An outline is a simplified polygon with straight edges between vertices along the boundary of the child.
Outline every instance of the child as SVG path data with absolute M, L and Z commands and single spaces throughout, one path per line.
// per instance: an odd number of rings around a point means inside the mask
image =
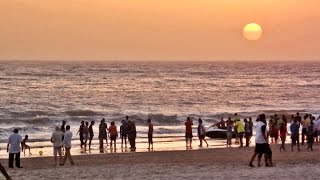
M 26 145 L 26 143 L 28 140 L 28 135 L 25 135 L 25 137 L 22 142 L 22 150 L 24 153 L 25 155 L 25 150 L 28 149 L 29 149 L 29 155 L 31 155 L 30 148 L 30 146 Z
M 111 139 L 110 144 L 110 148 L 112 148 L 112 144 L 114 141 L 114 149 L 116 149 L 116 139 L 118 136 L 117 131 L 117 127 L 115 126 L 115 122 L 111 122 L 111 127 L 110 125 L 109 129 L 110 141 Z

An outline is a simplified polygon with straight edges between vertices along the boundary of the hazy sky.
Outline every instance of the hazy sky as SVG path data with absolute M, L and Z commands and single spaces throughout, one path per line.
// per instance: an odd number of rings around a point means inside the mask
M 314 0 L 0 0 L 0 59 L 5 60 L 17 59 L 22 60 L 107 60 L 320 60 L 320 0 Z M 263 29 L 263 34 L 261 39 L 257 41 L 250 41 L 243 39 L 242 28 L 249 22 L 259 23 Z

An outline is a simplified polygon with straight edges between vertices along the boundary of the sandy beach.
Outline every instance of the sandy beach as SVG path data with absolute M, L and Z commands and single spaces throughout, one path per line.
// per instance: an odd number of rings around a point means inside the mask
M 271 145 L 273 150 L 275 167 L 266 167 L 264 166 L 251 168 L 247 166 L 250 157 L 251 157 L 254 147 L 242 148 L 235 147 L 229 148 L 206 149 L 173 151 L 120 153 L 106 154 L 80 155 L 74 156 L 76 166 L 71 166 L 68 162 L 65 166 L 53 167 L 53 157 L 46 157 L 24 158 L 22 160 L 23 169 L 9 169 L 9 172 L 13 179 L 105 179 L 232 179 L 269 179 L 273 178 L 280 179 L 299 179 L 303 178 L 312 179 L 319 177 L 320 173 L 317 169 L 320 168 L 319 151 L 319 144 L 316 144 L 313 152 L 306 151 L 304 145 L 301 152 L 291 152 L 289 145 L 286 146 L 287 152 L 279 152 L 279 145 Z M 1 163 L 7 167 L 7 159 L 1 159 Z

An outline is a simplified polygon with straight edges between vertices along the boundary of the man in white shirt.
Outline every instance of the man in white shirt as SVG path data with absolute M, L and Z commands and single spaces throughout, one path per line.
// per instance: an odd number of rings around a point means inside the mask
M 53 144 L 53 151 L 55 164 L 53 165 L 57 166 L 57 153 L 59 154 L 60 160 L 60 165 L 62 165 L 62 154 L 61 149 L 63 145 L 62 138 L 63 138 L 63 134 L 60 129 L 61 128 L 57 126 L 55 129 L 55 132 L 52 133 L 51 141 Z
M 66 150 L 62 165 L 64 165 L 66 163 L 67 157 L 70 161 L 71 165 L 74 165 L 74 161 L 73 160 L 70 152 L 71 148 L 72 134 L 71 130 L 70 132 L 70 127 L 68 124 L 66 127 L 66 132 L 64 134 L 64 141 L 63 139 L 65 150 Z
M 20 164 L 20 145 L 22 141 L 22 139 L 21 135 L 18 134 L 18 129 L 14 129 L 14 133 L 9 136 L 8 141 L 7 148 L 7 152 L 9 152 L 9 168 L 13 168 L 13 162 L 15 158 L 15 160 L 17 169 L 18 168 L 23 168 Z

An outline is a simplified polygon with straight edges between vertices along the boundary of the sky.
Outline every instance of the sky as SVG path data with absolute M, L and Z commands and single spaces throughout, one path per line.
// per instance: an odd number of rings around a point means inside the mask
M 262 60 L 276 61 L 281 60 L 293 60 L 297 61 L 310 60 L 320 60 L 320 0 L 315 0 L 0 0 L 0 60 L 112 60 L 174 61 L 178 60 L 187 61 Z M 249 41 L 244 38 L 242 32 L 244 26 L 252 22 L 260 24 L 263 30 L 262 37 L 256 41 Z

